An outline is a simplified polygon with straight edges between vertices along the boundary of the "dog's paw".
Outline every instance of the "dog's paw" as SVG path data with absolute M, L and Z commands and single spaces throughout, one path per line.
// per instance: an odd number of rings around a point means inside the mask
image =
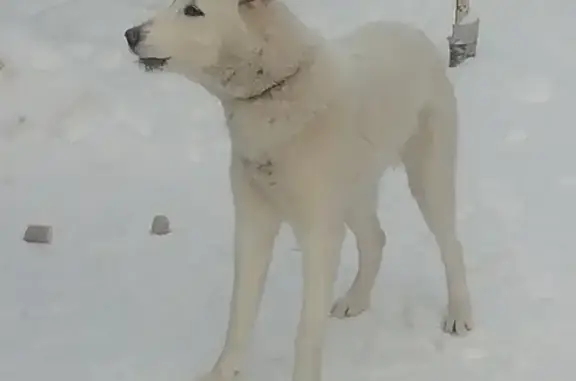
M 331 316 L 340 319 L 357 316 L 369 308 L 369 300 L 365 298 L 354 297 L 347 295 L 336 300 L 331 310 Z
M 447 314 L 442 323 L 444 331 L 452 335 L 459 336 L 464 336 L 469 332 L 473 330 L 474 326 L 471 309 L 468 304 L 463 304 L 456 306 L 449 306 L 448 309 Z

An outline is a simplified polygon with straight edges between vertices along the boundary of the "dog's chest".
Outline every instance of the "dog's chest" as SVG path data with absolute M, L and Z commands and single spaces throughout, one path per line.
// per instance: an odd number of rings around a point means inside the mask
M 301 113 L 292 112 L 290 102 L 277 101 L 273 102 L 258 103 L 226 109 L 226 120 L 233 149 L 239 156 L 256 163 L 265 163 L 268 159 L 280 155 L 285 145 L 290 139 L 304 128 L 308 121 Z
M 261 188 L 268 191 L 272 191 L 277 189 L 279 185 L 279 181 L 280 177 L 278 172 L 279 170 L 278 165 L 269 157 L 264 156 L 258 159 L 251 159 L 244 157 L 240 159 L 243 167 L 244 173 L 249 177 L 252 182 L 256 184 Z

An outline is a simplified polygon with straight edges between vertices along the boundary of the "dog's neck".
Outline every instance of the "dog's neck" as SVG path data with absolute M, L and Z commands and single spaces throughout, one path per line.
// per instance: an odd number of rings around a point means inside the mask
M 237 97 L 234 99 L 239 100 L 251 102 L 268 97 L 272 97 L 273 92 L 277 91 L 281 91 L 287 83 L 299 73 L 301 69 L 300 64 L 293 73 L 273 83 L 262 91 L 258 93 L 245 97 Z
M 272 2 L 266 5 L 253 9 L 251 4 L 245 5 L 246 9 L 240 11 L 250 32 L 264 42 L 261 48 L 250 50 L 239 47 L 233 42 L 222 50 L 219 64 L 208 69 L 205 73 L 218 82 L 217 86 L 208 90 L 223 101 L 237 100 L 252 101 L 264 98 L 280 90 L 300 72 L 312 60 L 319 37 L 308 28 L 280 2 Z

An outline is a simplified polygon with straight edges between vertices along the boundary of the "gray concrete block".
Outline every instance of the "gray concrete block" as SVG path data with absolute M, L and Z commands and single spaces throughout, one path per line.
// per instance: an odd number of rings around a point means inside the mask
M 153 220 L 151 226 L 150 233 L 154 235 L 165 235 L 170 233 L 171 232 L 170 223 L 169 219 L 166 216 L 162 215 L 156 215 Z
M 45 225 L 29 225 L 26 230 L 23 238 L 25 242 L 31 243 L 46 244 L 50 244 L 52 241 L 53 230 L 51 226 Z

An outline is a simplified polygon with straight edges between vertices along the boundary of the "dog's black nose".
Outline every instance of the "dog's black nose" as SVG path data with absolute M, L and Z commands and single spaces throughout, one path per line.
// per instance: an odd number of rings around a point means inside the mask
M 128 29 L 125 33 L 125 37 L 129 46 L 133 51 L 141 40 L 141 28 L 138 26 Z

